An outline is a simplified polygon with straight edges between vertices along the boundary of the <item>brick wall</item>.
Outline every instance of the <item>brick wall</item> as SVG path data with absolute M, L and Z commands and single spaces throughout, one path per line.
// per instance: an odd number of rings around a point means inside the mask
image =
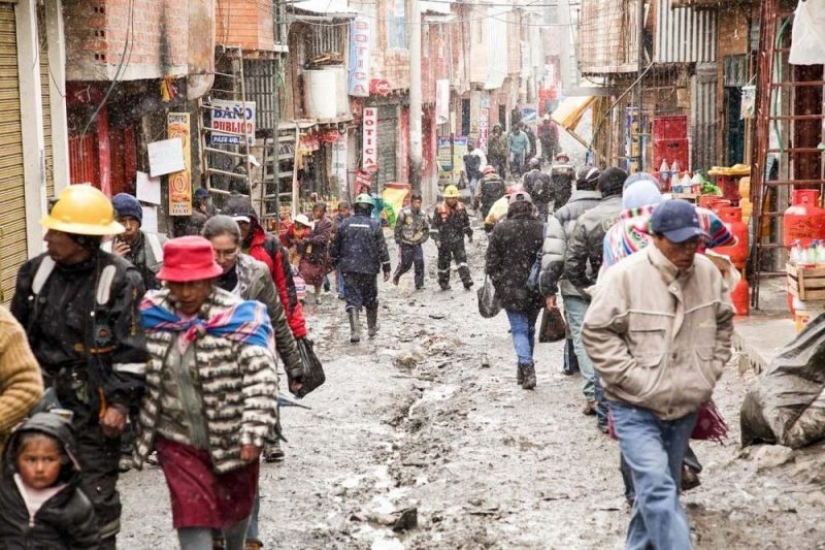
M 216 0 L 215 12 L 216 22 L 216 43 L 231 47 L 239 46 L 245 51 L 274 51 L 273 20 L 273 3 L 259 0 Z
M 170 75 L 183 75 L 187 73 L 189 7 L 188 2 L 181 0 L 64 0 L 64 18 L 66 33 L 67 80 L 113 80 L 120 69 L 118 80 L 150 79 Z

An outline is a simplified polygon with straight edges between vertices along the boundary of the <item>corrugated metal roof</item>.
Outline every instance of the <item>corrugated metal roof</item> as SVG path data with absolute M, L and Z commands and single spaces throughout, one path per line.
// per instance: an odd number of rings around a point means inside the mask
M 713 10 L 698 10 L 693 8 L 673 7 L 673 0 L 657 0 L 657 23 L 655 37 L 654 63 L 673 63 L 716 62 L 717 12 Z

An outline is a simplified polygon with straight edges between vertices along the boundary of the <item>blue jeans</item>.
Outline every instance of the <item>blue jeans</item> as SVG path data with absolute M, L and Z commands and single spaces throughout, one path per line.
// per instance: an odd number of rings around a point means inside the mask
M 622 454 L 630 469 L 636 492 L 636 497 L 627 533 L 626 546 L 627 550 L 645 550 L 649 548 L 676 550 L 690 550 L 691 544 L 688 520 L 679 498 L 682 464 L 696 420 L 695 412 L 678 419 L 669 421 L 660 419 L 649 410 L 610 400 L 609 405 Z
M 259 534 L 259 523 L 260 501 L 260 485 L 256 489 L 256 493 L 253 505 L 253 508 L 248 528 L 246 534 L 246 539 L 249 540 L 261 541 Z
M 562 295 L 563 305 L 566 318 L 572 335 L 575 352 L 583 382 L 582 390 L 585 397 L 588 401 L 592 401 L 596 399 L 595 394 L 595 369 L 584 348 L 581 336 L 584 317 L 590 303 L 578 296 L 572 295 Z
M 533 353 L 535 345 L 535 327 L 538 316 L 540 310 L 536 310 L 527 312 L 521 312 L 505 309 L 511 329 L 513 343 L 519 364 L 532 364 L 533 360 Z

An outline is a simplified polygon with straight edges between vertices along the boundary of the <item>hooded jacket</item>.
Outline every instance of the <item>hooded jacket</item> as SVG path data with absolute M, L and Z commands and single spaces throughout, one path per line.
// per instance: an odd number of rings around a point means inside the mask
M 503 128 L 497 123 L 493 128 L 488 140 L 488 157 L 507 157 L 509 154 L 509 142 L 507 137 L 503 132 L 497 136 L 495 132 L 496 128 L 500 130 Z
M 343 273 L 359 273 L 369 275 L 376 275 L 381 271 L 389 273 L 391 269 L 390 258 L 380 222 L 366 216 L 357 214 L 346 219 L 339 228 L 331 248 L 331 257 L 337 269 Z
M 54 550 L 99 549 L 99 530 L 93 507 L 89 499 L 79 488 L 79 466 L 74 454 L 75 440 L 70 423 L 53 413 L 40 413 L 25 422 L 11 437 L 3 458 L 3 471 L 0 485 L 0 550 L 23 550 L 33 549 Z M 21 435 L 28 432 L 41 432 L 59 440 L 69 461 L 62 467 L 58 481 L 66 485 L 43 504 L 33 517 L 29 517 L 28 509 L 14 478 L 16 471 L 16 460 Z
M 513 311 L 526 312 L 538 310 L 543 306 L 544 300 L 539 292 L 528 289 L 527 284 L 531 269 L 537 254 L 541 250 L 543 225 L 541 221 L 526 215 L 516 217 L 509 217 L 496 225 L 489 238 L 489 243 L 486 253 L 486 272 L 490 277 L 495 288 L 495 293 L 503 308 Z
M 583 298 L 590 299 L 586 289 L 594 284 L 602 264 L 603 242 L 606 233 L 620 218 L 622 207 L 622 197 L 617 194 L 602 198 L 598 205 L 585 213 L 577 220 L 572 236 L 568 241 L 565 256 L 564 276 L 578 291 Z
M 690 269 L 680 271 L 654 246 L 650 246 L 608 270 L 594 289 L 593 300 L 584 318 L 582 340 L 604 387 L 606 398 L 650 410 L 660 418 L 667 420 L 677 419 L 697 410 L 700 404 L 709 400 L 731 354 L 733 315 L 728 289 L 718 268 L 707 258 L 697 254 Z

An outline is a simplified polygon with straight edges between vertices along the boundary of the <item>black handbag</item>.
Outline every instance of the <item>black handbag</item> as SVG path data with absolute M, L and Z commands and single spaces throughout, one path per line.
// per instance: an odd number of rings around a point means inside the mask
M 301 338 L 296 341 L 301 358 L 303 368 L 302 383 L 301 389 L 295 395 L 300 399 L 325 383 L 326 377 L 321 363 L 314 351 L 314 343 L 307 338 Z M 289 380 L 290 385 L 291 387 L 291 380 Z

